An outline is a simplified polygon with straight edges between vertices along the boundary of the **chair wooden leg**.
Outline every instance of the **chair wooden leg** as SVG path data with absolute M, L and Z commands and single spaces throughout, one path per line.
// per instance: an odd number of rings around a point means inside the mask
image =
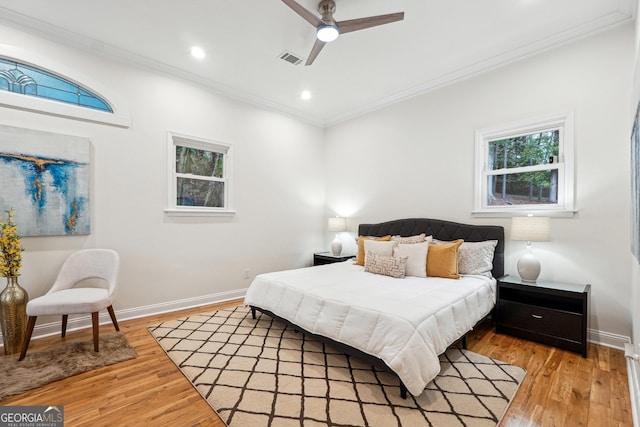
M 18 360 L 20 361 L 24 359 L 26 355 L 34 327 L 36 322 L 37 316 L 29 316 L 26 330 L 19 359 Z
M 66 315 L 62 315 L 62 331 L 61 335 L 63 339 L 66 335 L 67 325 L 68 319 L 68 315 L 64 314 Z
M 115 314 L 113 307 L 111 305 L 107 307 L 107 309 L 109 314 L 116 331 L 120 331 L 119 327 Z
M 93 312 L 92 315 L 93 337 L 94 346 L 94 350 L 95 352 L 99 352 L 99 331 L 98 312 Z

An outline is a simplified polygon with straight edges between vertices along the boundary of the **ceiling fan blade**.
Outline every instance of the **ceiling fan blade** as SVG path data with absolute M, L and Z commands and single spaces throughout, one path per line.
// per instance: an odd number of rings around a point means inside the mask
M 318 39 L 316 39 L 313 47 L 309 55 L 305 64 L 305 66 L 311 65 L 314 61 L 326 43 Z
M 404 12 L 397 12 L 399 13 L 394 13 L 350 20 L 341 21 L 336 23 L 340 33 L 341 34 L 373 27 L 399 21 L 404 19 Z
M 283 2 L 299 15 L 315 27 L 317 27 L 323 23 L 320 18 L 293 0 L 282 0 Z

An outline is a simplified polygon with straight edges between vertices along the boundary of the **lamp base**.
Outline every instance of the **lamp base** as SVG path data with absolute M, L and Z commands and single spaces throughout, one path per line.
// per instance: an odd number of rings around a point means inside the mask
M 342 243 L 337 233 L 336 236 L 334 240 L 331 244 L 331 251 L 334 256 L 338 256 L 341 254 L 342 250 Z
M 526 253 L 518 260 L 517 267 L 518 272 L 523 282 L 535 283 L 540 273 L 541 269 L 540 263 L 536 257 L 531 253 Z

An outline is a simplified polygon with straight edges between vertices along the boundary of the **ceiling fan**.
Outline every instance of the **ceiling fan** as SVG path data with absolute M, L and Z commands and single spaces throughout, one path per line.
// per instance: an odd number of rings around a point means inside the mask
M 404 12 L 381 15 L 342 21 L 335 21 L 333 14 L 336 8 L 334 0 L 321 0 L 318 6 L 318 11 L 322 17 L 318 17 L 309 11 L 294 0 L 281 0 L 289 7 L 316 28 L 316 40 L 305 64 L 307 66 L 312 64 L 326 43 L 336 39 L 338 35 L 402 20 L 404 19 Z

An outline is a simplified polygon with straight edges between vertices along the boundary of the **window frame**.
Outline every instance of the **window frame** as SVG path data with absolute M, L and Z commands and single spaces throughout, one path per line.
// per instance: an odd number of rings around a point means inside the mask
M 567 111 L 507 124 L 480 129 L 475 132 L 475 171 L 474 208 L 472 215 L 482 217 L 502 217 L 519 216 L 529 214 L 564 217 L 570 217 L 575 213 L 574 208 L 574 122 L 573 111 Z M 506 171 L 502 169 L 489 171 L 489 142 L 504 139 L 553 130 L 559 130 L 559 149 L 558 162 L 552 164 L 526 167 L 529 171 L 554 169 L 558 169 L 558 204 L 538 204 L 503 206 L 491 206 L 487 205 L 488 181 L 488 175 L 505 175 L 495 172 Z M 521 168 L 509 168 L 509 174 L 522 172 Z
M 196 137 L 174 132 L 168 132 L 167 143 L 167 205 L 165 209 L 166 214 L 172 216 L 232 216 L 236 214 L 233 208 L 233 145 L 224 142 Z M 188 174 L 177 173 L 176 168 L 176 146 L 180 146 L 221 153 L 224 155 L 223 160 L 223 178 L 207 179 L 202 180 L 224 182 L 224 207 L 181 206 L 177 204 L 177 182 L 179 178 L 199 179 L 198 177 Z

